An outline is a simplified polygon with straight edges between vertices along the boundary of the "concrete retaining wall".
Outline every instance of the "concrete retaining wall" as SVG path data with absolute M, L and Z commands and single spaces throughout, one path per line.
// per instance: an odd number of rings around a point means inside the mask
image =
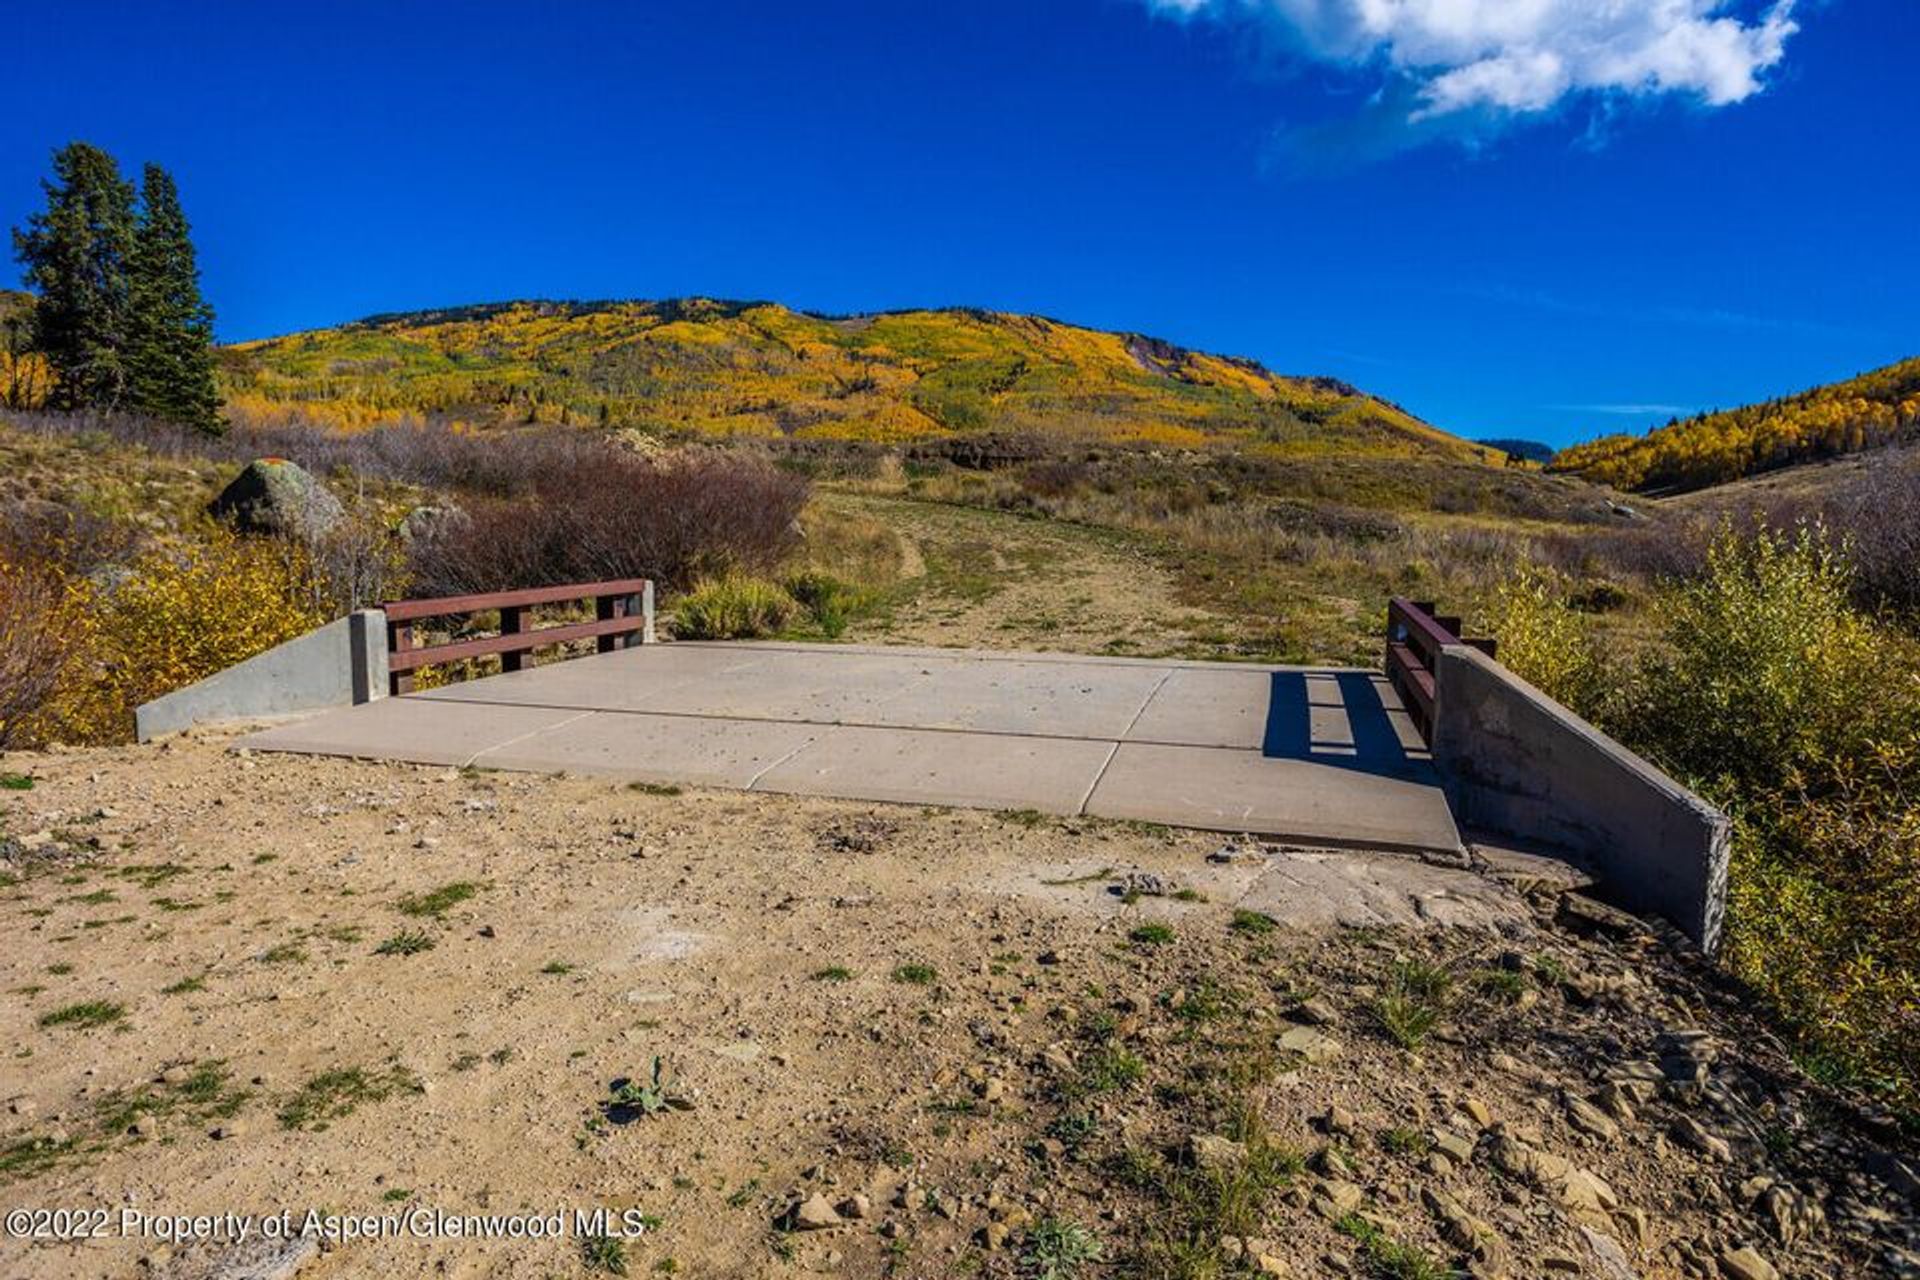
M 1584 864 L 1599 879 L 1604 893 L 1632 910 L 1667 917 L 1709 952 L 1716 948 L 1725 907 L 1729 833 L 1728 818 L 1682 786 L 1485 655 L 1460 645 L 1443 649 L 1438 665 L 1433 752 L 1460 826 L 1561 852 Z
M 297 713 L 361 703 L 386 695 L 388 683 L 386 619 L 380 610 L 362 610 L 287 642 L 214 675 L 138 707 L 136 714 L 136 735 L 139 741 L 199 724 Z

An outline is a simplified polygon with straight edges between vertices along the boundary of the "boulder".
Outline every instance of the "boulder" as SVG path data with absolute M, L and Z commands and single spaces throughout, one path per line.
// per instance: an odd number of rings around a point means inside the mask
M 281 458 L 262 458 L 248 464 L 209 506 L 214 517 L 227 520 L 240 532 L 250 534 L 288 534 L 316 537 L 329 531 L 345 516 L 341 503 L 319 480 L 297 464 Z

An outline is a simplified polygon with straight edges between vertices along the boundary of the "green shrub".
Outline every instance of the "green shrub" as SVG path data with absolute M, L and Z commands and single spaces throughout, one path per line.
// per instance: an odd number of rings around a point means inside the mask
M 674 633 L 684 639 L 742 639 L 774 634 L 791 623 L 802 608 L 797 600 L 778 584 L 745 575 L 735 574 L 702 582 L 680 599 L 674 612 Z
M 804 610 L 810 623 L 828 638 L 837 638 L 844 633 L 853 616 L 865 603 L 863 595 L 858 589 L 829 574 L 815 570 L 807 570 L 788 576 L 782 585 L 787 594 Z
M 1787 534 L 1762 529 L 1745 538 L 1727 528 L 1712 542 L 1703 575 L 1668 589 L 1655 604 L 1663 646 L 1642 668 L 1622 725 L 1629 738 L 1677 773 L 1733 799 L 1788 785 L 1798 776 L 1871 756 L 1875 742 L 1913 730 L 1912 688 L 1902 688 L 1903 655 L 1887 633 L 1850 603 L 1851 573 L 1844 553 L 1818 527 Z
M 1908 667 L 1908 640 L 1854 606 L 1847 551 L 1815 526 L 1788 533 L 1722 531 L 1711 546 L 1702 576 L 1668 588 L 1656 602 L 1659 643 L 1654 656 L 1630 674 L 1618 730 L 1627 741 L 1726 808 L 1736 820 L 1723 963 L 1760 995 L 1799 1040 L 1804 1060 L 1827 1076 L 1874 1088 L 1911 1115 L 1920 1116 L 1920 853 L 1920 689 Z
M 1559 576 L 1535 566 L 1523 565 L 1497 588 L 1487 622 L 1498 641 L 1500 662 L 1553 698 L 1585 716 L 1597 716 L 1603 700 L 1606 676 L 1591 629 L 1588 615 L 1570 606 L 1570 585 Z

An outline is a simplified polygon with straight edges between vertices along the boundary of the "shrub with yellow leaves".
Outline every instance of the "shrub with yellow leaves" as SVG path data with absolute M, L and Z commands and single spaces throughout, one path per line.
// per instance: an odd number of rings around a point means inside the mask
M 61 608 L 73 654 L 63 677 L 37 716 L 40 737 L 75 742 L 122 742 L 130 736 L 134 706 L 229 667 L 327 621 L 323 607 L 314 594 L 303 550 L 288 542 L 245 539 L 217 528 L 190 542 L 146 549 L 114 580 L 66 579 Z

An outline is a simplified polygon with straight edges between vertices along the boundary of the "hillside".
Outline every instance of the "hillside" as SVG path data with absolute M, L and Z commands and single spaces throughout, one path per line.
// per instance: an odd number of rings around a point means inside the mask
M 1696 489 L 1788 465 L 1850 453 L 1909 438 L 1920 428 L 1920 356 L 1848 379 L 1759 404 L 1677 420 L 1641 436 L 1611 435 L 1565 450 L 1553 461 L 1552 468 L 1618 487 L 1640 491 L 1674 491 Z
M 657 302 L 554 303 L 517 302 L 376 317 L 343 326 L 236 345 L 223 354 L 235 405 L 255 409 L 294 401 L 352 426 L 400 411 L 440 413 L 490 422 L 583 422 L 695 435 L 817 437 L 889 442 L 984 431 L 1042 431 L 1179 446 L 1225 443 L 1282 455 L 1358 452 L 1494 462 L 1494 453 L 1434 428 L 1390 403 L 1332 379 L 1279 376 L 1248 360 L 1199 353 L 1141 335 L 1096 331 L 1038 317 L 965 309 L 923 310 L 837 318 L 801 313 L 776 304 L 687 299 Z

